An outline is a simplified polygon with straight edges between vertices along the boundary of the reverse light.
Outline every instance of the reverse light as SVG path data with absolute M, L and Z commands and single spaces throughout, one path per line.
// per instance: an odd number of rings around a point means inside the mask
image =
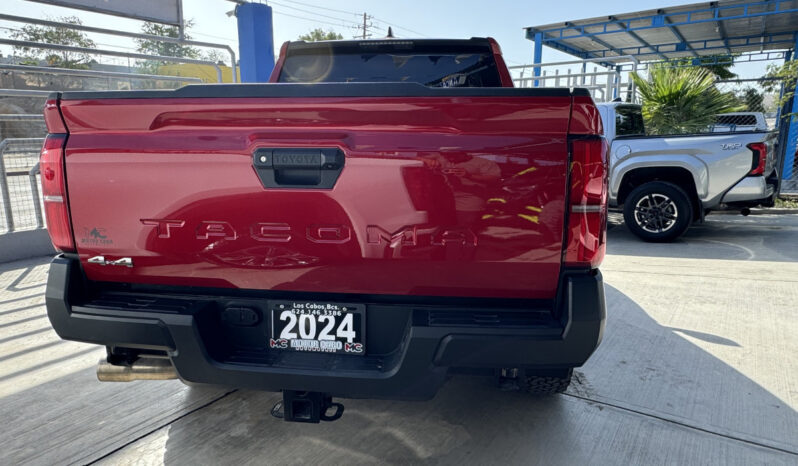
M 764 175 L 767 162 L 767 144 L 763 142 L 751 143 L 746 146 L 753 152 L 752 169 L 749 173 L 749 175 Z
M 608 168 L 607 159 L 608 147 L 605 139 L 600 137 L 571 140 L 571 156 L 567 235 L 567 240 L 564 256 L 564 266 L 597 268 L 603 260 L 606 250 L 607 207 L 608 193 Z
M 48 232 L 55 248 L 60 251 L 67 252 L 75 252 L 75 247 L 67 203 L 64 163 L 64 147 L 66 140 L 66 134 L 48 134 L 43 145 L 40 157 L 40 168 L 43 199 Z

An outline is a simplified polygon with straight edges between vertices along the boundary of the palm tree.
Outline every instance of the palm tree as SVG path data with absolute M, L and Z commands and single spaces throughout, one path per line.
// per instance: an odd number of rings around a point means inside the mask
M 741 110 L 742 108 L 733 95 L 721 93 L 714 85 L 714 75 L 706 69 L 695 67 L 672 67 L 665 65 L 651 65 L 647 81 L 635 73 L 631 74 L 642 97 L 643 115 L 649 134 L 682 134 L 706 131 L 709 126 L 714 123 L 716 114 Z

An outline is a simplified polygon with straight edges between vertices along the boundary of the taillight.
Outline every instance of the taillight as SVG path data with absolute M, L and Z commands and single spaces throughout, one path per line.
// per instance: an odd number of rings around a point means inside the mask
M 67 203 L 64 163 L 64 146 L 66 139 L 66 134 L 48 134 L 43 145 L 40 157 L 40 172 L 45 213 L 49 235 L 54 246 L 57 250 L 68 252 L 74 252 L 75 248 L 70 221 Z
M 57 99 L 48 99 L 45 104 L 44 109 L 44 119 L 48 133 L 60 134 L 67 133 L 67 130 L 60 111 Z
M 571 141 L 571 156 L 567 241 L 564 256 L 564 265 L 568 267 L 598 267 L 604 258 L 606 247 L 607 210 L 608 188 L 608 171 L 607 156 L 608 148 L 605 138 L 594 137 L 587 139 L 575 139 Z
M 497 41 L 493 38 L 492 37 L 488 37 L 488 41 L 490 45 L 491 50 L 491 54 L 492 53 L 496 55 L 502 55 L 502 51 L 500 46 Z
M 746 145 L 753 152 L 752 169 L 749 173 L 749 175 L 764 175 L 767 162 L 767 144 L 762 142 L 757 143 L 753 143 Z

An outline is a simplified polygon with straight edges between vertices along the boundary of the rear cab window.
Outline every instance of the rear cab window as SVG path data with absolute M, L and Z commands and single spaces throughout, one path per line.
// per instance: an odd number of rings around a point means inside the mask
M 615 107 L 616 132 L 616 136 L 636 136 L 645 135 L 645 130 L 641 107 L 634 105 L 619 105 Z
M 333 82 L 340 83 L 363 82 L 414 82 L 433 87 L 502 87 L 501 80 L 494 56 L 488 43 L 468 42 L 447 43 L 442 41 L 427 43 L 413 41 L 388 40 L 384 41 L 350 41 L 289 44 L 278 80 L 283 83 L 316 83 Z

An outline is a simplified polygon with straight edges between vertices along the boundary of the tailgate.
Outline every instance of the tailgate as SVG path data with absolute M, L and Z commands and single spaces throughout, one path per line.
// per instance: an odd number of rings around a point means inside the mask
M 510 89 L 482 96 L 470 94 L 449 96 L 237 98 L 209 97 L 171 98 L 72 98 L 67 95 L 60 104 L 69 133 L 65 154 L 69 204 L 78 253 L 88 278 L 99 281 L 290 291 L 405 295 L 552 298 L 556 292 L 562 257 L 570 97 L 557 90 L 537 95 Z M 98 264 L 88 260 L 98 255 L 109 261 L 130 257 L 133 267 Z M 325 182 L 313 185 L 321 169 Z

